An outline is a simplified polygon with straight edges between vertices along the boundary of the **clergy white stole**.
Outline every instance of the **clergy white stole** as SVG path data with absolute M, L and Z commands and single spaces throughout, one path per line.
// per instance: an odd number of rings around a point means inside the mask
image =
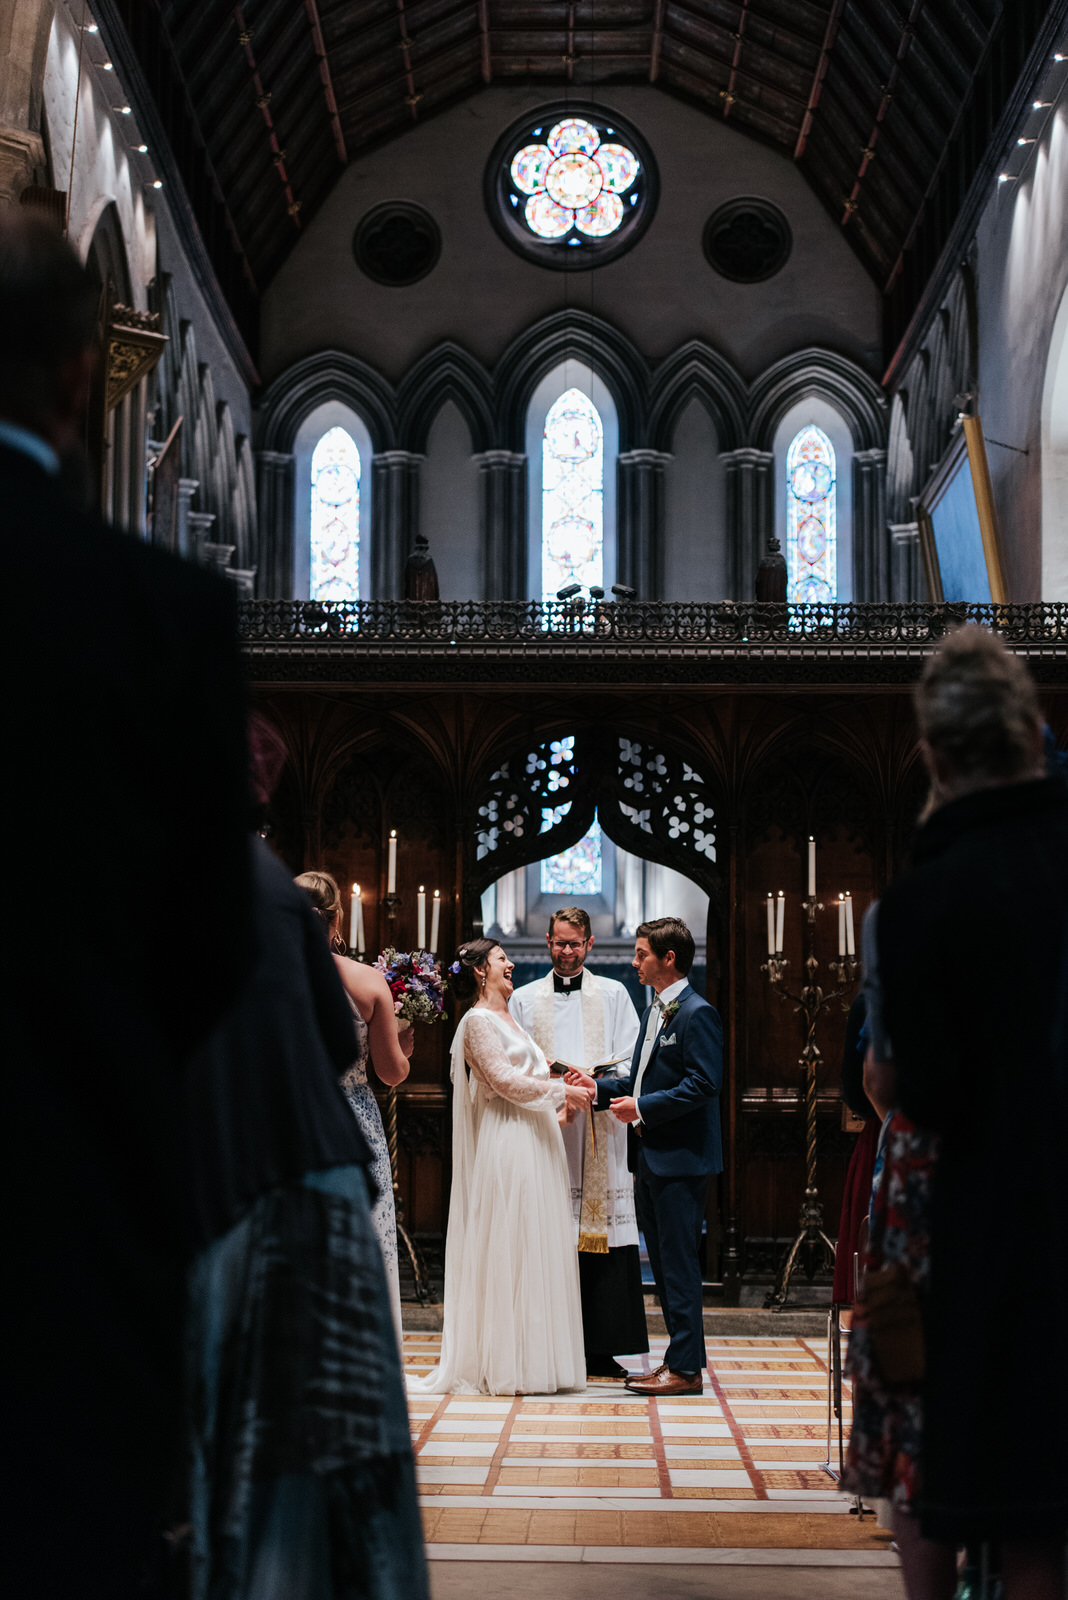
M 593 1113 L 591 1109 L 587 1114 L 582 1180 L 578 1250 L 584 1253 L 608 1253 L 608 1169 L 607 1138 L 595 1139 Z M 604 1004 L 600 983 L 589 973 L 584 971 L 578 995 L 581 1005 L 585 1064 L 595 1065 L 606 1058 Z M 552 976 L 548 975 L 538 982 L 535 998 L 532 1036 L 550 1061 L 555 1060 L 554 1025 L 555 993 Z

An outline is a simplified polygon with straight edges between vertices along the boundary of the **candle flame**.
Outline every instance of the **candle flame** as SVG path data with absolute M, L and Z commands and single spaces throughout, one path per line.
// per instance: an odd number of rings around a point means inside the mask
M 353 894 L 359 897 L 360 895 L 360 887 L 359 883 L 353 883 Z
M 437 900 L 440 898 L 440 890 L 435 889 L 434 894 L 434 899 Z
M 419 894 L 425 894 L 425 889 L 423 885 L 419 885 L 419 891 L 418 889 Z

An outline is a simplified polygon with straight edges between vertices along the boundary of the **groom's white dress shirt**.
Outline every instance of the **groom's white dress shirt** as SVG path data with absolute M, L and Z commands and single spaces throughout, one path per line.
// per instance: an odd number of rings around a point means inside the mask
M 650 1059 L 655 1041 L 664 1021 L 663 1007 L 667 1005 L 680 996 L 689 983 L 687 976 L 666 987 L 653 1002 L 647 1022 L 637 1073 L 632 1093 L 636 1106 L 641 1089 L 645 1072 Z M 638 1121 L 642 1120 L 638 1111 Z

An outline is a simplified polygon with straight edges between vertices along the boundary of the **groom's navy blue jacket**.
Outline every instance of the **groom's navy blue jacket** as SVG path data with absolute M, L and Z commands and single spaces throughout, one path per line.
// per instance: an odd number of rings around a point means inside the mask
M 702 1176 L 723 1170 L 719 1102 L 722 1079 L 722 1025 L 717 1011 L 688 986 L 680 995 L 678 1009 L 658 1032 L 642 1082 L 642 1091 L 638 1103 L 641 1125 L 628 1125 L 629 1166 L 636 1170 L 638 1150 L 643 1149 L 649 1169 L 660 1177 Z M 605 1109 L 613 1098 L 630 1095 L 638 1070 L 649 1014 L 646 1008 L 628 1076 L 598 1079 L 597 1109 Z

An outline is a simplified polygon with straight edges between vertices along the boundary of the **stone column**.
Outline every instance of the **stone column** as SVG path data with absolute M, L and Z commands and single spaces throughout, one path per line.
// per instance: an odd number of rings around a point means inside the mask
M 17 203 L 22 192 L 30 183 L 34 169 L 44 165 L 44 147 L 41 135 L 8 125 L 0 127 L 0 205 Z
M 228 571 L 236 546 L 228 544 L 215 543 L 205 540 L 203 544 L 203 549 L 206 565 L 220 573 Z
M 640 600 L 656 600 L 662 597 L 663 572 L 664 468 L 673 458 L 670 454 L 643 448 L 622 453 L 618 456 L 617 495 L 617 582 L 634 587 Z
M 483 571 L 483 597 L 487 602 L 525 599 L 527 590 L 526 455 L 505 450 L 491 450 L 475 456 L 480 476 L 480 531 Z
M 179 477 L 176 522 L 177 552 L 189 559 L 196 559 L 196 552 L 193 545 L 189 522 L 192 500 L 199 485 L 199 480 L 189 478 Z
M 884 601 L 890 599 L 890 545 L 886 516 L 886 450 L 869 449 L 853 455 L 853 535 L 854 599 L 861 602 Z
M 195 511 L 188 511 L 188 558 L 200 565 L 208 565 L 213 560 L 209 554 L 210 537 L 216 518 L 215 513 Z
M 419 499 L 419 468 L 424 457 L 401 449 L 378 453 L 372 459 L 372 538 L 371 542 L 372 598 L 382 600 L 398 600 L 403 598 L 403 582 L 404 568 L 418 529 Z
M 293 599 L 294 571 L 293 529 L 294 525 L 294 458 L 291 454 L 267 450 L 255 451 L 256 468 L 257 526 L 256 551 L 260 598 Z
M 929 599 L 918 523 L 889 524 L 891 583 L 889 598 L 899 602 L 914 603 Z
M 30 182 L 35 168 L 45 166 L 45 152 L 40 132 L 42 115 L 44 68 L 54 11 L 54 0 L 6 0 L 0 7 L 0 204 L 16 202 Z
M 745 447 L 720 455 L 726 472 L 726 489 L 728 598 L 742 603 L 754 600 L 756 574 L 774 531 L 774 454 L 753 448 Z

